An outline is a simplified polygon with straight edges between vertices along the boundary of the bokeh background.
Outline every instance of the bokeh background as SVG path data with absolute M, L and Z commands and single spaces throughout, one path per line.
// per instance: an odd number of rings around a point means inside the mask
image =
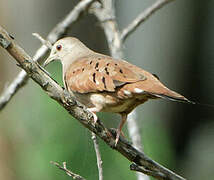
M 0 113 L 0 179 L 9 180 L 33 180 L 44 179 L 66 180 L 70 178 L 48 162 L 52 161 L 62 162 L 66 161 L 69 167 L 75 172 L 90 180 L 98 179 L 95 154 L 89 131 L 84 128 L 61 107 L 52 100 L 42 91 L 40 87 L 30 80 L 27 86 L 20 90 L 6 107 Z M 214 0 L 199 1 L 193 0 L 177 0 L 161 9 L 128 38 L 124 46 L 125 59 L 151 72 L 156 73 L 167 86 L 194 101 L 214 105 L 214 11 Z M 153 100 L 137 108 L 138 121 L 146 154 L 160 163 L 189 179 L 200 180 L 211 180 L 214 176 L 214 142 L 214 107 L 191 105 L 161 100 Z M 37 32 L 45 37 L 55 24 L 61 20 L 74 6 L 79 1 L 75 0 L 66 0 L 62 1 L 54 0 L 0 0 L 0 24 L 8 30 L 31 56 L 40 45 L 39 41 L 32 36 L 32 32 Z M 76 36 L 84 42 L 91 48 L 102 53 L 109 54 L 104 34 L 96 20 L 92 15 L 87 15 L 75 24 L 69 32 L 69 36 Z M 101 142 L 100 146 L 103 162 L 105 179 L 136 179 L 135 173 L 128 170 L 130 162 Z M 116 1 L 116 14 L 121 30 L 144 9 L 153 3 L 154 0 Z M 0 93 L 10 83 L 20 70 L 12 58 L 0 48 Z M 118 116 L 102 113 L 98 115 L 108 127 L 116 127 L 118 123 Z M 49 65 L 47 69 L 57 81 L 62 84 L 60 63 L 56 62 Z

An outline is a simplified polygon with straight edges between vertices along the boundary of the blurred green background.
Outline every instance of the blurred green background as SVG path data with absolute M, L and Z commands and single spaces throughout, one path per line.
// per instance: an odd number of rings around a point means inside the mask
M 65 180 L 70 178 L 48 162 L 50 161 L 67 162 L 68 167 L 89 180 L 98 179 L 95 154 L 89 131 L 84 128 L 61 107 L 52 100 L 42 91 L 40 87 L 30 80 L 27 86 L 17 93 L 4 110 L 0 112 L 0 180 L 33 180 L 44 179 Z M 214 0 L 199 1 L 193 0 L 177 0 L 160 10 L 128 38 L 124 46 L 125 59 L 159 76 L 162 81 L 170 88 L 177 91 L 194 101 L 210 104 L 214 104 L 214 50 L 214 10 Z M 214 162 L 214 107 L 191 105 L 160 100 L 153 100 L 137 108 L 138 118 L 145 151 L 151 158 L 189 179 L 200 180 L 211 180 L 214 176 L 213 166 Z M 52 0 L 21 0 L 17 1 L 11 0 L 0 0 L 0 24 L 8 30 L 29 54 L 33 55 L 41 43 L 30 34 L 37 32 L 45 37 L 52 27 L 70 11 L 78 1 L 66 0 L 62 1 Z M 76 23 L 69 32 L 69 36 L 76 36 L 91 48 L 102 53 L 109 54 L 104 34 L 96 20 L 92 15 L 88 15 Z M 104 170 L 104 179 L 136 179 L 135 173 L 129 170 L 130 163 L 119 154 L 100 142 L 100 147 L 102 155 Z M 132 1 L 125 0 L 116 2 L 116 14 L 121 29 L 125 26 L 143 10 L 154 2 L 150 0 L 138 0 Z M 9 84 L 21 69 L 16 66 L 14 61 L 6 52 L 0 49 L 0 93 Z M 104 113 L 98 115 L 108 127 L 116 127 L 118 123 L 118 116 Z M 51 73 L 56 80 L 62 84 L 60 63 L 56 62 L 48 66 L 47 70 Z M 123 129 L 126 135 L 126 128 Z

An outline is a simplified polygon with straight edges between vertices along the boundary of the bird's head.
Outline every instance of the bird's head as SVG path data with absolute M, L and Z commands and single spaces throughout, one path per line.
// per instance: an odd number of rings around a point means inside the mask
M 67 37 L 59 40 L 52 46 L 50 55 L 49 56 L 46 60 L 44 64 L 45 66 L 51 62 L 55 60 L 60 60 L 62 64 L 64 60 L 68 59 L 71 61 L 78 58 L 83 55 L 90 52 L 91 50 L 84 45 L 81 41 L 76 38 L 72 37 Z M 68 55 L 69 55 L 70 58 L 63 58 Z

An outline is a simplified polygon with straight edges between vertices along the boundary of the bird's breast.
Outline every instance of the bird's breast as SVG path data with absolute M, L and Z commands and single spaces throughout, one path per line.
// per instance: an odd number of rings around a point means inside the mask
M 145 103 L 143 102 L 147 101 L 147 98 L 143 98 L 139 99 L 132 98 L 122 99 L 118 98 L 117 94 L 115 93 L 101 92 L 103 93 L 74 93 L 74 95 L 78 101 L 85 105 L 88 108 L 98 107 L 96 108 L 101 110 L 99 111 L 102 112 L 107 112 L 118 113 L 122 113 L 126 112 L 127 114 L 131 112 L 134 108 L 140 104 Z

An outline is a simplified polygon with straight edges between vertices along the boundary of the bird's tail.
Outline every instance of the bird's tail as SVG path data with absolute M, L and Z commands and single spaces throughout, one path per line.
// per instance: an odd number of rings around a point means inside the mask
M 192 104 L 201 104 L 196 102 L 195 102 L 188 99 L 181 95 L 177 93 L 176 92 L 177 95 L 176 96 L 172 96 L 163 94 L 152 94 L 156 97 L 157 97 L 169 100 L 174 101 L 185 103 Z
M 160 98 L 166 99 L 168 100 L 180 102 L 190 104 L 201 106 L 211 108 L 213 109 L 214 107 L 214 105 L 210 104 L 201 103 L 193 101 L 190 100 L 181 95 L 178 97 L 170 96 L 163 94 L 153 94 L 153 96 Z
M 174 101 L 185 103 L 192 104 L 197 104 L 197 103 L 188 99 L 182 95 L 174 91 L 169 89 L 164 86 L 158 86 L 160 87 L 156 89 L 159 89 L 157 90 L 156 91 L 152 93 L 152 95 L 158 98 L 161 98 L 169 100 Z

